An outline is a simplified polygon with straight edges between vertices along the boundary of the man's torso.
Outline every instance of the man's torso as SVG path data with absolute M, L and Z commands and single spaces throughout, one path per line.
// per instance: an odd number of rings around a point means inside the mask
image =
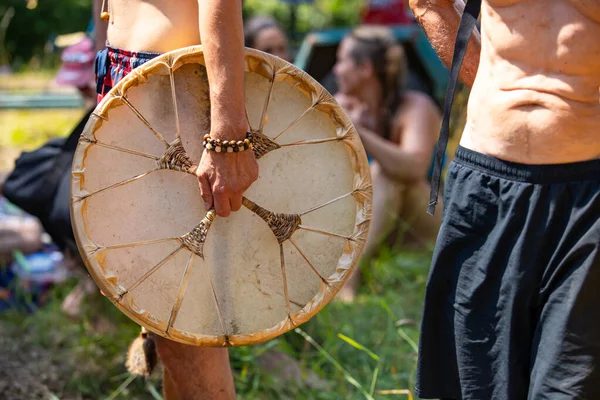
M 107 33 L 107 39 L 111 46 L 132 51 L 164 52 L 188 46 L 200 44 L 198 5 L 197 0 L 153 0 L 149 1 L 135 0 L 108 0 L 110 4 L 110 20 Z
M 465 147 L 510 161 L 535 164 L 573 162 L 600 157 L 600 0 L 486 0 L 482 5 L 482 53 L 477 76 L 470 95 L 467 125 L 460 143 Z

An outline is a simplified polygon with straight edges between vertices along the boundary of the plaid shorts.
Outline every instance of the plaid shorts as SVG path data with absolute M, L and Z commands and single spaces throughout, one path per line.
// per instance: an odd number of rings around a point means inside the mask
M 95 61 L 95 73 L 97 86 L 96 89 L 98 95 L 97 99 L 99 103 L 106 93 L 124 77 L 134 69 L 142 65 L 148 61 L 160 55 L 160 53 L 146 52 L 136 52 L 123 50 L 107 46 L 107 48 L 97 53 Z

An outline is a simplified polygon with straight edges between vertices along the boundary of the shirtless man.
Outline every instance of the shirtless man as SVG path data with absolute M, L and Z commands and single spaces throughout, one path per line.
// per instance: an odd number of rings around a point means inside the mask
M 107 0 L 109 16 L 108 25 L 100 19 L 102 0 L 94 0 L 97 38 L 96 43 L 100 52 L 97 57 L 98 91 L 100 98 L 129 71 L 161 53 L 187 46 L 200 44 L 202 36 L 210 90 L 211 110 L 211 138 L 226 140 L 244 140 L 247 129 L 244 106 L 243 39 L 241 0 L 183 0 L 179 1 Z M 223 348 L 206 348 L 183 345 L 155 335 L 157 350 L 164 367 L 163 389 L 166 400 L 179 399 L 185 400 L 200 399 L 231 399 L 235 397 L 235 389 L 229 363 L 228 350 Z M 242 193 L 258 178 L 258 166 L 252 151 L 233 153 L 218 153 L 208 150 L 202 157 L 197 173 L 202 197 L 208 210 L 214 206 L 216 213 L 225 218 L 233 211 L 239 210 L 242 204 Z M 104 49 L 105 39 L 110 47 Z
M 482 399 L 600 399 L 600 323 L 597 315 L 600 293 L 600 0 L 483 0 L 481 18 L 482 33 L 473 33 L 459 78 L 472 88 L 468 106 L 468 117 L 457 154 L 448 171 L 442 222 L 427 288 L 419 354 L 417 393 L 420 398 Z M 462 0 L 410 0 L 410 6 L 443 61 L 450 66 L 459 19 L 464 7 Z

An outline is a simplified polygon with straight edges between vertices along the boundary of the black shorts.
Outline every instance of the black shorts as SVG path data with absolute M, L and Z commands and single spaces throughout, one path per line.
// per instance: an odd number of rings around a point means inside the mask
M 420 342 L 416 392 L 419 397 L 480 400 L 561 399 L 600 399 L 600 327 L 600 160 L 568 164 L 535 166 L 507 162 L 459 147 L 447 175 L 443 220 L 439 234 L 427 286 Z

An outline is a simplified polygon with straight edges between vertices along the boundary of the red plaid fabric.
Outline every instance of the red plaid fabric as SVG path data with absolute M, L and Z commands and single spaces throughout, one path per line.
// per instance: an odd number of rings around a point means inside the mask
M 148 61 L 160 55 L 160 53 L 144 52 L 136 52 L 117 49 L 110 46 L 96 54 L 96 64 L 95 69 L 97 86 L 98 102 L 100 102 L 106 94 L 124 77 L 134 69 L 142 65 Z

